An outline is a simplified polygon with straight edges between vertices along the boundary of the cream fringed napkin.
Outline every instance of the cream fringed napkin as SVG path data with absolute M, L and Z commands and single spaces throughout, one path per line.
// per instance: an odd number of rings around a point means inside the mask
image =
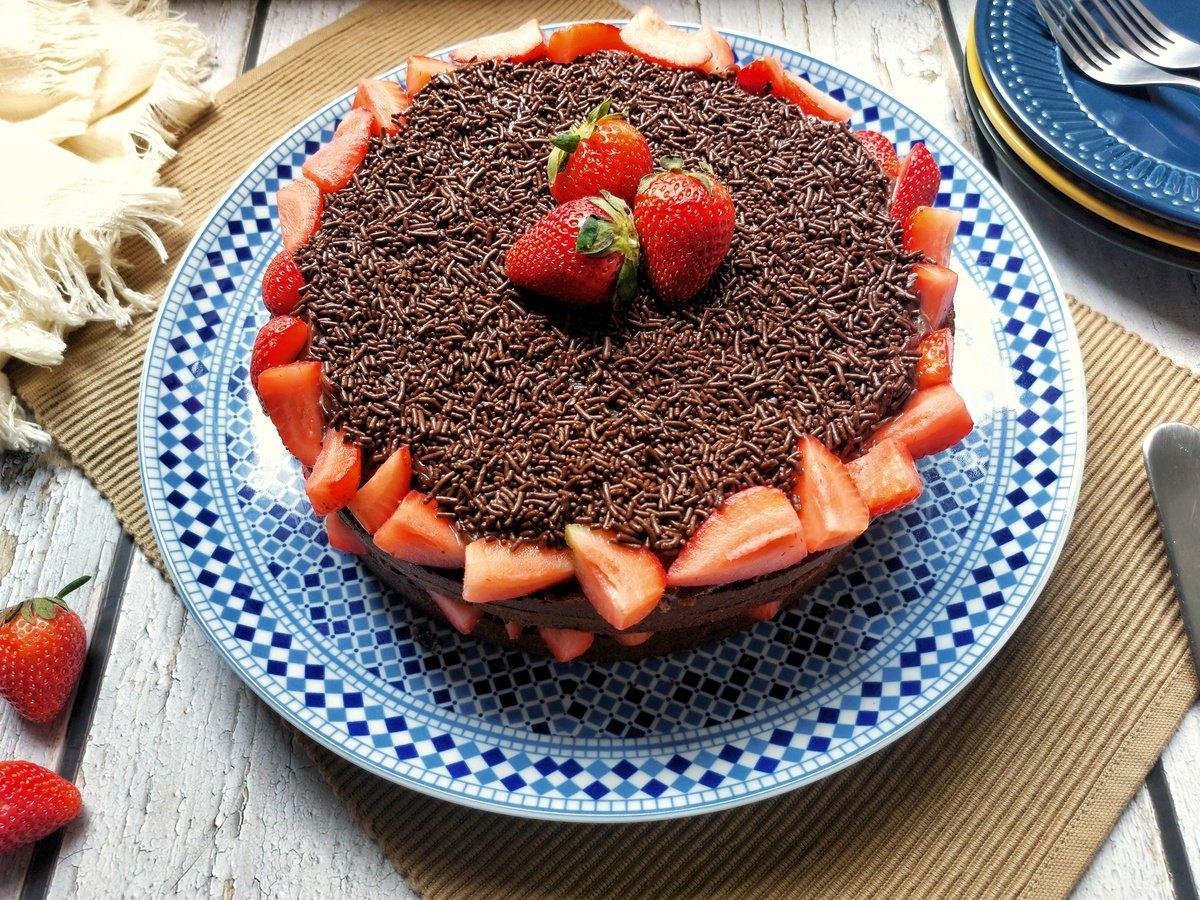
M 196 27 L 170 14 L 163 0 L 64 2 L 53 0 L 0 0 L 0 169 L 5 183 L 0 207 L 0 369 L 12 357 L 37 365 L 55 365 L 62 362 L 65 332 L 95 320 L 127 325 L 133 312 L 150 309 L 158 299 L 130 289 L 118 269 L 120 241 L 131 234 L 149 242 L 164 261 L 167 255 L 153 227 L 173 221 L 181 203 L 178 190 L 158 185 L 158 169 L 174 153 L 168 143 L 209 104 L 210 97 L 200 84 L 206 74 L 207 42 Z M 0 370 L 0 448 L 31 448 L 45 443 L 49 436 L 24 416 Z

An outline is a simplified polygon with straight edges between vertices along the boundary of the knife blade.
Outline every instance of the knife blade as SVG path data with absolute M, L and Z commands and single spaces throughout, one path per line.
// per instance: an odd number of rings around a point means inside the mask
M 1200 429 L 1177 423 L 1157 425 L 1146 437 L 1143 447 L 1144 460 L 1194 662 L 1200 674 Z

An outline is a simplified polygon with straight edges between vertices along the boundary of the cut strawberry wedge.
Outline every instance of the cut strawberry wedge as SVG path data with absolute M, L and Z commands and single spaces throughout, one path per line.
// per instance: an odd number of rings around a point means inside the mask
M 927 331 L 936 330 L 943 325 L 952 307 L 958 281 L 958 274 L 952 270 L 939 265 L 923 263 L 913 266 L 913 280 L 912 289 L 919 297 L 922 321 Z
M 330 142 L 315 152 L 302 166 L 303 174 L 325 193 L 337 191 L 348 183 L 361 164 L 366 154 L 375 120 L 375 114 L 368 109 L 358 108 L 351 110 L 342 121 Z
M 722 77 L 729 77 L 737 71 L 737 65 L 733 51 L 727 40 L 709 24 L 704 24 L 695 32 L 696 36 L 711 52 L 711 58 L 700 68 L 704 72 Z
M 622 646 L 629 647 L 634 647 L 646 643 L 654 634 L 654 632 L 637 632 L 639 633 L 619 634 L 611 635 L 612 639 Z
M 361 448 L 348 442 L 341 431 L 328 430 L 325 434 L 320 452 L 306 481 L 305 490 L 316 513 L 323 516 L 335 512 L 345 506 L 354 496 L 359 487 L 361 476 Z
M 648 6 L 643 6 L 620 31 L 621 38 L 631 51 L 651 62 L 668 67 L 687 68 L 697 68 L 705 65 L 712 57 L 712 52 L 696 35 L 670 26 Z
M 288 315 L 271 318 L 260 328 L 253 346 L 249 371 L 252 384 L 256 389 L 262 373 L 268 369 L 293 362 L 301 355 L 308 343 L 309 330 L 304 321 Z
M 666 575 L 657 557 L 649 549 L 616 544 L 608 533 L 573 523 L 565 528 L 565 538 L 574 560 L 575 574 L 583 591 L 599 615 L 616 629 L 623 630 L 641 621 L 657 606 L 666 585 Z
M 880 167 L 888 177 L 894 179 L 899 175 L 900 165 L 893 143 L 886 136 L 879 132 L 871 130 L 860 130 L 852 133 L 871 157 Z
M 524 630 L 524 626 L 520 623 L 505 621 L 505 629 L 510 640 L 515 641 L 519 639 Z
M 406 87 L 410 99 L 427 86 L 434 76 L 454 69 L 454 65 L 443 60 L 431 57 L 419 55 L 409 56 L 406 67 Z
M 866 453 L 846 464 L 857 489 L 865 501 L 872 517 L 879 516 L 914 502 L 922 494 L 923 484 L 912 457 L 904 445 L 892 439 L 876 445 Z
M 774 618 L 778 614 L 782 607 L 782 601 L 771 601 L 745 611 L 745 615 L 750 618 L 759 621 L 768 621 Z
M 395 134 L 399 129 L 399 123 L 395 118 L 405 112 L 411 105 L 411 100 L 402 86 L 392 81 L 372 79 L 363 79 L 358 82 L 356 94 L 352 106 L 365 109 L 372 114 L 371 134 L 377 136 L 383 133 Z
M 496 540 L 474 540 L 466 547 L 463 583 L 463 600 L 473 603 L 485 603 L 529 595 L 568 580 L 574 576 L 574 564 L 570 551 L 547 548 L 528 543 L 511 546 Z
M 295 253 L 318 230 L 323 206 L 321 193 L 317 185 L 305 178 L 301 178 L 279 189 L 276 199 L 280 220 L 280 231 L 284 245 L 289 253 Z
M 262 280 L 262 293 L 264 304 L 273 315 L 289 314 L 294 311 L 301 301 L 300 291 L 303 286 L 303 277 L 290 253 L 285 250 L 277 253 L 268 264 Z
M 372 537 L 376 546 L 398 559 L 419 565 L 442 568 L 460 568 L 465 564 L 465 543 L 449 519 L 439 516 L 437 501 L 429 499 L 419 491 L 410 490 L 396 510 Z
M 774 94 L 796 104 L 807 114 L 833 121 L 848 121 L 852 113 L 850 107 L 818 89 L 801 77 L 786 70 L 778 58 L 765 56 L 740 69 L 737 73 L 738 84 L 747 92 L 753 94 Z
M 411 458 L 408 446 L 402 446 L 393 453 L 389 457 L 361 487 L 347 505 L 350 511 L 368 533 L 375 534 L 395 511 L 409 491 L 411 476 Z
M 268 369 L 259 376 L 258 393 L 265 410 L 275 426 L 286 449 L 305 466 L 314 466 L 321 451 L 324 417 L 321 403 L 323 388 L 322 367 L 318 361 L 301 361 Z
M 918 206 L 902 221 L 904 246 L 906 250 L 923 253 L 929 263 L 944 266 L 949 264 L 954 239 L 961 217 L 961 213 L 952 209 Z
M 467 635 L 471 634 L 483 616 L 482 610 L 464 602 L 430 591 L 430 597 L 453 627 L 462 634 Z
M 490 60 L 506 60 L 517 63 L 535 60 L 546 55 L 546 46 L 544 35 L 537 19 L 530 19 L 519 27 L 510 31 L 482 37 L 466 43 L 451 51 L 449 55 L 454 62 L 462 64 L 475 63 Z
M 940 170 L 932 155 L 924 144 L 915 144 L 901 165 L 889 211 L 893 219 L 902 223 L 907 216 L 919 206 L 933 206 L 940 188 L 941 180 Z
M 571 629 L 559 628 L 539 627 L 539 633 L 554 657 L 560 662 L 567 662 L 581 656 L 591 647 L 595 637 L 593 633 Z
M 745 580 L 795 565 L 808 554 L 799 518 L 788 497 L 779 489 L 757 486 L 733 494 L 697 528 L 667 572 L 667 584 L 674 587 L 719 585 Z
M 547 42 L 547 57 L 555 63 L 571 63 L 580 56 L 603 51 L 629 51 L 621 37 L 620 29 L 615 25 L 598 22 L 587 22 L 568 26 L 560 29 L 551 34 Z
M 338 514 L 334 513 L 324 517 L 328 536 L 329 545 L 333 548 L 343 552 L 359 555 L 366 553 L 367 549 L 352 528 L 342 521 Z
M 800 470 L 796 490 L 800 503 L 800 517 L 806 542 L 810 551 L 824 550 L 847 543 L 862 534 L 869 523 L 869 511 L 845 465 L 815 437 L 807 435 L 799 442 Z
M 926 335 L 917 346 L 920 353 L 916 368 L 917 388 L 922 389 L 950 381 L 952 375 L 953 355 L 953 331 L 943 328 Z
M 872 442 L 878 444 L 890 438 L 904 444 L 915 460 L 943 451 L 964 439 L 974 427 L 974 422 L 964 402 L 952 385 L 948 383 L 917 391 L 910 399 L 904 410 L 895 418 L 878 429 L 872 437 Z

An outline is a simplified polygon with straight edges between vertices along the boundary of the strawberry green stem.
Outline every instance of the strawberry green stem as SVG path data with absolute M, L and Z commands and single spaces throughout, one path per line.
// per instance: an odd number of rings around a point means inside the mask
M 588 113 L 587 118 L 570 130 L 556 135 L 549 140 L 553 148 L 547 160 L 547 175 L 549 184 L 553 186 L 558 175 L 567 164 L 570 156 L 578 147 L 580 143 L 594 133 L 597 125 L 604 121 L 610 120 L 625 119 L 625 114 L 611 112 L 611 98 L 607 98 Z

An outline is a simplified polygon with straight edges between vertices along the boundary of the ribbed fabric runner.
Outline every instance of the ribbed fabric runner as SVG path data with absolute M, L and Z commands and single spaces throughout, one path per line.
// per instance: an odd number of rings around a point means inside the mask
M 694 897 L 1062 897 L 1076 883 L 1196 697 L 1197 687 L 1140 459 L 1141 438 L 1158 421 L 1200 419 L 1200 381 L 1106 318 L 1073 301 L 1083 349 L 1089 394 L 1089 443 L 1083 494 L 1057 573 L 1014 638 L 974 682 L 933 719 L 876 755 L 820 783 L 762 803 L 697 818 L 629 826 L 540 823 L 469 810 L 388 784 L 315 746 L 310 748 L 324 776 L 415 889 L 428 898 L 689 896 Z M 380 0 L 316 33 L 222 91 L 213 112 L 186 136 L 163 176 L 185 192 L 184 222 L 164 235 L 172 261 L 165 267 L 143 247 L 128 256 L 133 287 L 159 294 L 188 240 L 239 173 L 298 121 L 364 75 L 387 69 L 408 55 L 511 26 L 532 14 L 545 21 L 622 16 L 625 10 L 605 0 L 386 2 Z M 12 374 L 19 394 L 60 444 L 108 496 L 124 526 L 160 566 L 141 494 L 134 439 L 138 380 L 150 323 L 147 318 L 125 332 L 92 326 L 74 335 L 67 364 L 50 372 L 18 366 Z

